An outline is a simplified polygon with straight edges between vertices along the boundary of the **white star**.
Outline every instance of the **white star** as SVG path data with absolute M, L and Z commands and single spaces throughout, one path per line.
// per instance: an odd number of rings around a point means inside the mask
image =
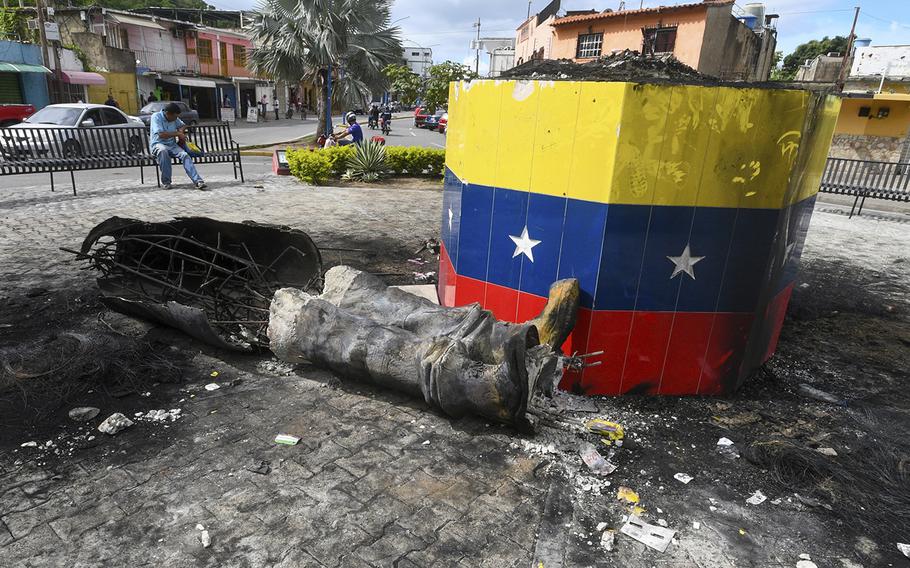
M 450 207 L 448 210 L 448 227 L 450 232 L 452 231 L 453 213 L 452 209 Z
M 705 258 L 704 256 L 692 256 L 690 250 L 690 246 L 687 244 L 681 255 L 676 257 L 668 256 L 666 257 L 675 265 L 670 279 L 674 278 L 679 274 L 683 272 L 687 274 L 695 281 L 694 265 Z
M 532 262 L 534 262 L 533 253 L 532 249 L 542 241 L 531 239 L 529 236 L 527 226 L 525 226 L 520 236 L 518 237 L 509 235 L 509 238 L 515 243 L 516 247 L 512 259 L 520 255 L 523 254 Z

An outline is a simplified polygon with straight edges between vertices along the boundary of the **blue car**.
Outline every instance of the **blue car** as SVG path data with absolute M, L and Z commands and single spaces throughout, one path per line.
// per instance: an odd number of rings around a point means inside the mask
M 427 117 L 422 127 L 432 130 L 437 130 L 439 126 L 439 122 L 441 118 L 446 112 L 445 110 L 441 109 L 437 110 L 435 114 Z

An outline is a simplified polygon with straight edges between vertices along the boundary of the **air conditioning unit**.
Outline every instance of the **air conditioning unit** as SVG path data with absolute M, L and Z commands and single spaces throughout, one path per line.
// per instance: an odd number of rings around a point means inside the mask
M 186 34 L 185 30 L 179 29 L 174 29 L 172 30 L 173 34 L 173 37 L 178 38 L 184 38 Z

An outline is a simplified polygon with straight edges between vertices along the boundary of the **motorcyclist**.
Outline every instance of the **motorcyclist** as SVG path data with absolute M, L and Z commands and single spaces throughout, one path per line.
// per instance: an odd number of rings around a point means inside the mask
M 369 117 L 369 128 L 374 129 L 379 126 L 379 119 L 380 111 L 378 105 L 375 104 L 371 106 Z
M 380 124 L 383 132 L 386 133 L 390 132 L 392 115 L 390 108 L 387 106 L 383 106 L 380 116 Z
M 333 134 L 332 138 L 341 146 L 352 144 L 360 144 L 363 139 L 363 134 L 360 126 L 354 113 L 348 113 L 346 117 L 346 121 L 350 126 L 338 134 Z M 351 136 L 351 140 L 346 140 L 346 136 Z

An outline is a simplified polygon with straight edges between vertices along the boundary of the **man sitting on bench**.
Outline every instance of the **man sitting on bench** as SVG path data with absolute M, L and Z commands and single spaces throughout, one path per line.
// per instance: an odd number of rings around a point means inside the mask
M 161 176 L 161 180 L 164 189 L 172 189 L 172 171 L 171 158 L 175 157 L 182 161 L 185 171 L 197 189 L 203 190 L 207 187 L 201 176 L 197 171 L 190 155 L 179 144 L 186 141 L 185 125 L 179 118 L 180 108 L 176 103 L 170 103 L 162 110 L 152 115 L 150 123 L 150 148 L 152 152 L 158 159 Z

